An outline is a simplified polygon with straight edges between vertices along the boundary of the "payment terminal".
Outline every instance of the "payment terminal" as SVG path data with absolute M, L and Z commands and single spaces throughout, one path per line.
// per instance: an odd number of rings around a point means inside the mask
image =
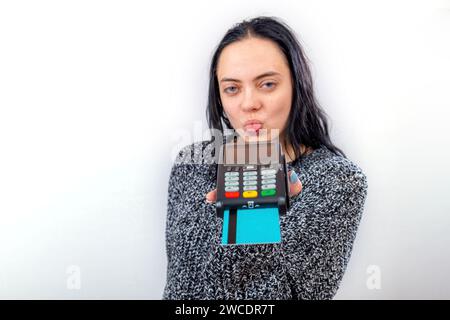
M 235 137 L 226 142 L 221 146 L 217 174 L 217 197 L 216 206 L 217 214 L 223 221 L 221 244 L 226 245 L 277 243 L 281 242 L 281 236 L 279 216 L 285 214 L 289 208 L 288 184 L 286 162 L 278 140 L 258 141 L 242 141 Z

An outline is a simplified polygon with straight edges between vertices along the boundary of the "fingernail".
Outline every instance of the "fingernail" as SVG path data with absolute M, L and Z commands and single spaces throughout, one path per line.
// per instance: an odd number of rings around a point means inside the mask
M 290 176 L 290 179 L 291 183 L 295 183 L 299 180 L 297 175 L 295 171 L 293 169 Z

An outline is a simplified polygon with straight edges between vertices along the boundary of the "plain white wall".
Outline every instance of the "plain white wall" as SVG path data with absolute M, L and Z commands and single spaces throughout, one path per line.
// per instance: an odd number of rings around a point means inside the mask
M 450 298 L 449 214 L 450 202 L 447 194 L 449 177 L 448 133 L 450 66 L 450 1 L 239 1 L 213 2 L 205 1 L 38 1 L 0 2 L 0 298 L 113 299 L 160 299 L 165 283 L 166 261 L 164 235 L 168 177 L 174 154 L 185 144 L 201 139 L 206 127 L 205 112 L 209 63 L 214 49 L 227 29 L 237 22 L 258 15 L 279 16 L 296 31 L 311 61 L 319 100 L 331 119 L 331 137 L 368 176 L 369 192 L 363 217 L 351 259 L 336 299 Z

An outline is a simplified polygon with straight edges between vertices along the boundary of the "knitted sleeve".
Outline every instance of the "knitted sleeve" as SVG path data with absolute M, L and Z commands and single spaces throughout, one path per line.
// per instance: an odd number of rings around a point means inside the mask
M 367 193 L 367 179 L 362 170 L 344 157 L 339 160 L 324 164 L 319 163 L 311 169 L 312 174 L 304 184 L 301 194 L 293 199 L 290 210 L 285 218 L 287 227 L 282 251 L 285 259 L 286 267 L 291 284 L 294 297 L 298 299 L 331 299 L 336 293 L 350 257 L 357 230 L 361 217 Z
M 192 166 L 191 159 L 191 146 L 186 146 L 179 151 L 173 164 L 170 173 L 167 189 L 167 211 L 165 235 L 166 237 L 166 251 L 168 266 L 168 272 L 170 272 L 171 259 L 173 250 L 172 245 L 175 242 L 171 239 L 175 233 L 172 229 L 174 222 L 177 218 L 177 215 L 179 215 L 183 212 L 182 207 L 186 186 L 186 179 L 182 178 L 190 171 L 189 167 Z M 162 298 L 167 299 L 167 287 Z

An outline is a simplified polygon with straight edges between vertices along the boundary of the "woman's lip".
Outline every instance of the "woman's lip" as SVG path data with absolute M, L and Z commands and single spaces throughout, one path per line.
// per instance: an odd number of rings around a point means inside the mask
M 261 124 L 262 126 L 262 122 L 258 120 L 254 119 L 250 120 L 249 120 L 244 123 L 244 126 L 248 125 L 257 124 Z
M 253 124 L 248 124 L 244 126 L 245 131 L 250 131 L 255 132 L 256 130 L 256 132 L 260 130 L 262 128 L 262 124 L 260 123 L 251 123 Z
M 249 120 L 244 123 L 244 130 L 248 132 L 257 132 L 261 129 L 263 125 L 261 121 L 252 119 L 254 120 Z
M 262 128 L 262 124 L 260 123 L 254 123 L 252 124 L 248 124 L 244 126 L 245 133 L 248 135 L 253 136 L 259 135 L 260 129 Z

